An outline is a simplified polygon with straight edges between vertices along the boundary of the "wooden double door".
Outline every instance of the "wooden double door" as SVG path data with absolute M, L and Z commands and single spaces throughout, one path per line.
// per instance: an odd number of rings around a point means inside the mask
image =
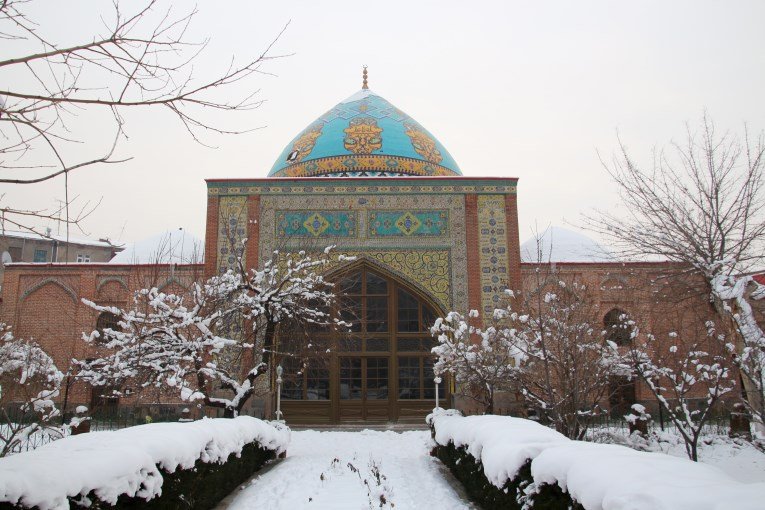
M 345 332 L 319 331 L 311 332 L 317 343 L 327 343 L 329 353 L 321 359 L 298 360 L 290 358 L 284 360 L 284 385 L 282 389 L 282 407 L 287 423 L 333 423 L 401 421 L 420 422 L 435 406 L 435 390 L 431 349 L 435 342 L 428 331 L 436 316 L 433 306 L 405 284 L 391 277 L 387 277 L 372 269 L 362 266 L 338 278 L 337 284 L 339 308 L 336 313 L 351 326 Z M 442 407 L 449 400 L 442 384 L 440 392 Z

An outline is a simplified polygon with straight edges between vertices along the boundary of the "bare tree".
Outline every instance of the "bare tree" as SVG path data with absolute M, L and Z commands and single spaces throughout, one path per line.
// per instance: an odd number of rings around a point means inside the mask
M 549 264 L 538 264 L 529 283 L 534 287 L 528 289 L 518 307 L 522 312 L 515 312 L 508 307 L 506 314 L 515 332 L 515 346 L 522 354 L 522 363 L 516 379 L 528 406 L 536 409 L 555 426 L 556 430 L 573 439 L 582 439 L 593 420 L 601 411 L 602 402 L 608 400 L 611 377 L 618 374 L 618 353 L 616 344 L 604 340 L 602 331 L 592 320 L 597 317 L 594 301 L 586 286 L 572 278 L 561 274 Z
M 142 387 L 173 389 L 185 401 L 202 400 L 206 406 L 223 409 L 226 416 L 236 416 L 257 390 L 258 378 L 269 370 L 267 360 L 277 326 L 283 323 L 328 324 L 336 323 L 316 303 L 331 305 L 334 299 L 331 286 L 320 273 L 330 262 L 330 249 L 317 257 L 312 257 L 302 252 L 294 254 L 274 254 L 274 258 L 259 269 L 244 271 L 230 270 L 203 283 L 195 283 L 188 297 L 164 293 L 154 288 L 137 291 L 132 309 L 103 306 L 90 302 L 84 303 L 100 312 L 111 312 L 119 318 L 118 327 L 93 332 L 85 338 L 92 342 L 103 336 L 103 345 L 108 351 L 98 358 L 82 362 L 80 376 L 97 385 L 119 384 L 129 379 Z
M 197 12 L 193 7 L 178 14 L 169 1 L 147 0 L 139 4 L 114 1 L 110 9 L 101 16 L 102 28 L 94 33 L 83 34 L 78 42 L 64 44 L 47 36 L 44 28 L 29 16 L 30 3 L 23 0 L 0 0 L 0 38 L 7 56 L 0 61 L 0 76 L 5 76 L 0 95 L 0 184 L 31 185 L 60 177 L 64 182 L 65 198 L 61 212 L 0 206 L 1 226 L 9 225 L 22 230 L 36 231 L 33 221 L 40 218 L 58 218 L 69 226 L 76 225 L 94 209 L 88 203 L 75 211 L 69 210 L 72 200 L 68 187 L 68 176 L 74 171 L 94 165 L 120 163 L 130 158 L 117 157 L 118 144 L 124 138 L 125 110 L 146 108 L 164 110 L 176 117 L 194 140 L 205 144 L 205 134 L 234 134 L 244 132 L 220 123 L 214 114 L 253 110 L 262 103 L 250 79 L 266 72 L 262 65 L 277 56 L 271 53 L 273 42 L 261 53 L 239 60 L 232 58 L 217 72 L 201 72 L 195 65 L 206 51 L 208 40 L 195 41 L 187 34 Z M 68 155 L 73 146 L 84 144 L 90 146 L 95 133 L 93 126 L 81 127 L 73 120 L 87 112 L 102 112 L 107 118 L 97 127 L 98 132 L 112 131 L 112 143 L 101 149 L 94 149 L 92 157 L 74 160 Z
M 750 272 L 762 267 L 765 236 L 765 198 L 763 194 L 763 169 L 765 165 L 765 138 L 762 133 L 752 138 L 746 128 L 742 137 L 717 132 L 713 122 L 705 115 L 697 133 L 688 128 L 685 142 L 671 144 L 668 150 L 655 151 L 652 164 L 645 168 L 633 161 L 624 143 L 619 139 L 620 150 L 610 163 L 602 163 L 616 183 L 626 212 L 622 215 L 601 212 L 585 219 L 588 227 L 613 241 L 621 258 L 655 257 L 679 263 L 681 268 L 674 274 L 685 277 L 692 274 L 703 281 L 703 293 L 708 297 L 718 330 L 717 338 L 727 346 L 744 382 L 747 406 L 756 420 L 765 424 L 765 386 L 763 376 L 765 365 L 765 336 L 753 316 L 747 297 L 747 287 L 754 284 Z M 761 290 L 755 297 L 765 295 Z

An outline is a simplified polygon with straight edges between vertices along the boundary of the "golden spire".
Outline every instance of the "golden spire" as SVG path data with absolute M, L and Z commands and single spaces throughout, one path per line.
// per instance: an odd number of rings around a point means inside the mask
M 363 82 L 362 89 L 368 89 L 368 76 L 367 67 L 365 64 L 363 67 Z

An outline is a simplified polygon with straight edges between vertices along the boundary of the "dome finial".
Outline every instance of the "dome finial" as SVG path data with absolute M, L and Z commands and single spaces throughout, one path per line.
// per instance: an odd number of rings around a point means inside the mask
M 367 65 L 363 65 L 363 82 L 362 89 L 368 89 L 368 78 Z

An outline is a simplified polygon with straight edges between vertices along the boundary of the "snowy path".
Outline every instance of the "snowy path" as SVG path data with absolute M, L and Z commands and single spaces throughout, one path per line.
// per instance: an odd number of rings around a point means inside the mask
M 353 510 L 379 508 L 382 494 L 386 503 L 381 508 L 391 508 L 390 503 L 394 504 L 396 510 L 436 509 L 441 510 L 476 508 L 465 500 L 449 483 L 446 468 L 437 460 L 429 456 L 431 441 L 429 431 L 383 432 L 366 430 L 361 432 L 327 432 L 309 431 L 293 432 L 287 459 L 256 478 L 233 499 L 227 510 L 261 509 L 278 510 L 309 509 Z M 375 476 L 375 470 L 379 470 L 379 478 Z

